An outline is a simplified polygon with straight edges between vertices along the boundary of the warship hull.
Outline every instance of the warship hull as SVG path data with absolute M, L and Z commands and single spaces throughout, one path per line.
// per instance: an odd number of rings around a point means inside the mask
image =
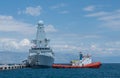
M 47 68 L 52 67 L 53 61 L 54 63 L 54 58 L 50 56 L 42 55 L 32 55 L 31 57 L 30 55 L 28 62 L 29 60 L 29 63 L 30 67 L 41 68 Z

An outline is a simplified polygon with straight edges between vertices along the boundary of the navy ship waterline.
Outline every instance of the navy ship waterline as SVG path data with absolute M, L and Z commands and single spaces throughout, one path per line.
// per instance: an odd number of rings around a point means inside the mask
M 44 25 L 43 21 L 39 21 L 38 24 L 37 28 L 36 39 L 31 41 L 33 42 L 32 43 L 35 45 L 30 48 L 32 49 L 29 49 L 29 53 L 28 60 L 27 60 L 30 67 L 41 67 L 39 68 L 44 67 L 52 67 L 52 65 L 54 62 L 54 54 L 52 50 L 48 45 L 48 42 L 51 41 L 47 39 L 45 35 L 44 26 Z

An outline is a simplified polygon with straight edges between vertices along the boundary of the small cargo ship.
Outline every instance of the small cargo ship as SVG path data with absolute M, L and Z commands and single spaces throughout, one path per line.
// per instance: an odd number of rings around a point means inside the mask
M 79 54 L 79 60 L 73 60 L 69 63 L 71 64 L 53 64 L 52 67 L 55 68 L 99 68 L 101 66 L 101 62 L 92 62 L 92 60 L 91 56 L 87 54 L 88 55 L 83 55 L 81 51 Z

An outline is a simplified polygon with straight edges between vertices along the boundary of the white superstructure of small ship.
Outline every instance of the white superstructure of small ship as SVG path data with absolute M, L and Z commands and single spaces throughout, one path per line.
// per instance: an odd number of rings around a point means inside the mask
M 29 49 L 29 54 L 28 58 L 27 63 L 30 67 L 51 67 L 54 62 L 54 54 L 52 50 L 48 45 L 48 42 L 51 41 L 47 39 L 45 35 L 44 26 L 44 25 L 43 21 L 39 21 L 38 23 L 37 30 L 36 39 L 31 42 L 35 45 L 30 48 L 32 49 Z
M 73 67 L 74 66 L 83 66 L 89 64 L 93 63 L 92 62 L 92 59 L 90 55 L 86 54 L 88 55 L 83 55 L 81 51 L 79 55 L 79 60 L 72 60 L 71 62 Z

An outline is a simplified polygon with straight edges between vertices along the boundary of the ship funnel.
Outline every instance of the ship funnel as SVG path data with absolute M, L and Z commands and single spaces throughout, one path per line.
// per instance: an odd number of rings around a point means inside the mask
M 82 52 L 80 52 L 79 56 L 79 60 L 82 60 L 83 56 Z

